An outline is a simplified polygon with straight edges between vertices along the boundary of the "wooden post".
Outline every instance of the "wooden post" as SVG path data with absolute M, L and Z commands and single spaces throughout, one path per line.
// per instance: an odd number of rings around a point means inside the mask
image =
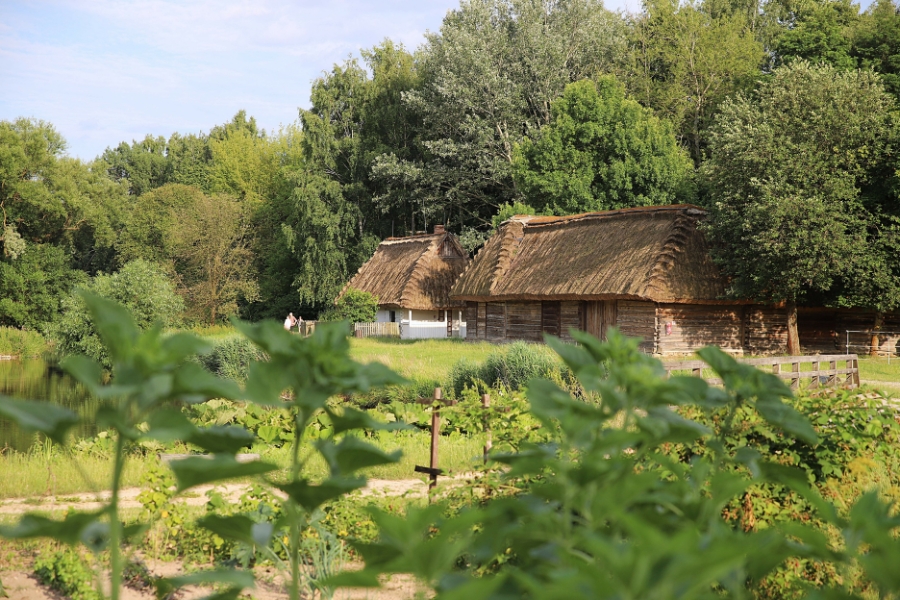
M 432 471 L 430 475 L 429 492 L 436 486 L 438 473 L 438 448 L 440 429 L 440 402 L 442 398 L 441 388 L 435 388 L 434 393 L 434 398 L 435 402 L 432 410 L 430 466 Z
M 484 429 L 486 436 L 486 440 L 484 446 L 483 458 L 485 466 L 487 464 L 489 453 L 492 447 L 492 436 L 490 426 L 489 410 L 490 406 L 490 396 L 487 394 L 483 394 L 481 398 L 484 412 Z
M 811 388 L 815 388 L 819 387 L 819 375 L 820 361 L 814 361 L 812 362 L 814 376 L 812 377 L 810 385 Z
M 838 381 L 838 377 L 836 372 L 837 370 L 837 360 L 833 360 L 829 362 L 829 367 L 832 372 L 829 376 L 828 383 L 829 386 L 837 385 Z
M 795 390 L 799 389 L 800 379 L 800 363 L 800 361 L 792 362 L 792 372 L 796 374 L 791 378 L 791 389 Z

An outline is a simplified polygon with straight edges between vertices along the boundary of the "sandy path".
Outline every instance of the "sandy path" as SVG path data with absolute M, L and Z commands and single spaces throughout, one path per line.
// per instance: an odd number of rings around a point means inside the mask
M 0 514 L 21 514 L 31 511 L 56 511 L 71 508 L 87 511 L 101 508 L 110 496 L 109 492 L 34 497 L 12 498 L 0 500 Z M 375 495 L 400 496 L 405 494 L 420 497 L 427 494 L 427 481 L 419 479 L 387 480 L 370 479 L 362 492 L 362 496 Z M 184 495 L 177 497 L 176 501 L 181 502 L 189 506 L 204 506 L 207 501 L 206 492 L 215 488 L 219 489 L 227 500 L 235 502 L 249 489 L 251 484 L 234 484 L 205 485 L 192 488 Z M 120 509 L 142 508 L 137 498 L 143 488 L 134 487 L 120 490 Z

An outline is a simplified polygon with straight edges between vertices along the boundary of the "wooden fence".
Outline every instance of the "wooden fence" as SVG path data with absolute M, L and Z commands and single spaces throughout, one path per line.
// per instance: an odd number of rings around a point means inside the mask
M 354 323 L 354 336 L 359 338 L 370 337 L 400 337 L 400 323 L 394 322 L 371 322 L 367 323 Z
M 752 365 L 763 370 L 767 367 L 771 367 L 770 372 L 782 379 L 789 380 L 791 389 L 798 389 L 802 380 L 809 380 L 809 387 L 844 387 L 857 388 L 860 384 L 857 354 L 844 354 L 842 355 L 824 355 L 775 357 L 744 359 L 735 359 L 740 363 Z M 690 371 L 692 375 L 702 377 L 712 385 L 722 385 L 722 379 L 714 377 L 703 377 L 703 370 L 711 368 L 701 360 L 690 361 L 668 361 L 662 362 L 668 378 L 674 371 Z M 801 365 L 811 364 L 810 370 L 802 370 Z M 844 368 L 838 368 L 838 363 L 844 363 Z

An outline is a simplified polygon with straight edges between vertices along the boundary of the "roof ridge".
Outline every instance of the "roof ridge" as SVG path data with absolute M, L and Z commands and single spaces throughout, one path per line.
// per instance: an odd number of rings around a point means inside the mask
M 687 242 L 690 234 L 690 229 L 697 220 L 685 214 L 676 217 L 672 224 L 672 229 L 663 244 L 648 275 L 646 292 L 648 296 L 653 292 L 666 293 L 668 286 L 666 282 L 669 271 L 673 268 L 678 253 L 683 252 L 685 242 Z
M 687 204 L 673 204 L 669 205 L 655 205 L 581 213 L 572 215 L 552 216 L 518 215 L 512 217 L 507 221 L 519 222 L 528 227 L 534 227 L 568 223 L 581 220 L 612 218 L 622 216 L 629 216 L 642 213 L 649 214 L 661 212 L 681 212 L 687 215 L 696 216 L 704 215 L 706 211 L 697 205 Z
M 420 252 L 418 257 L 413 262 L 400 295 L 401 303 L 408 302 L 408 292 L 410 292 L 413 284 L 417 284 L 422 280 L 422 275 L 419 271 L 419 266 L 424 257 L 433 251 L 436 252 L 437 248 L 436 246 L 437 238 L 437 234 L 431 234 L 436 237 Z
M 494 292 L 500 280 L 509 269 L 515 257 L 514 250 L 517 250 L 519 245 L 524 237 L 524 222 L 517 220 L 511 220 L 504 224 L 501 232 L 500 247 L 498 253 L 498 257 L 491 280 L 490 289 L 490 294 Z

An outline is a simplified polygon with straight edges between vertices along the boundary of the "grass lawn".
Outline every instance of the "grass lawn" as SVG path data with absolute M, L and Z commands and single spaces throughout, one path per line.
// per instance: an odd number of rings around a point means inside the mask
M 108 489 L 111 477 L 112 459 L 81 454 L 74 456 L 54 452 L 50 454 L 35 452 L 0 455 L 0 472 L 8 475 L 0 478 L 0 498 L 99 492 Z M 370 478 L 387 479 L 414 479 L 425 477 L 414 472 L 415 465 L 428 466 L 430 453 L 430 433 L 421 429 L 396 432 L 381 432 L 365 440 L 385 451 L 401 450 L 403 454 L 400 462 L 366 469 L 360 472 Z M 483 440 L 482 435 L 464 436 L 454 433 L 439 440 L 439 466 L 450 474 L 469 471 L 479 464 L 482 456 Z M 123 478 L 123 487 L 138 486 L 155 457 L 151 455 L 146 457 L 131 456 L 127 461 Z M 261 454 L 262 459 L 278 465 L 280 469 L 274 477 L 286 476 L 291 459 L 288 446 L 277 448 L 258 444 L 251 451 Z M 307 466 L 306 473 L 314 479 L 327 476 L 327 466 L 316 452 Z M 304 455 L 310 454 L 312 448 L 308 445 Z
M 498 346 L 487 342 L 468 342 L 456 339 L 404 340 L 385 338 L 351 338 L 351 358 L 363 363 L 378 361 L 411 380 L 420 381 L 445 381 L 452 368 L 460 359 L 465 358 L 478 362 L 482 361 L 492 352 L 497 350 Z

